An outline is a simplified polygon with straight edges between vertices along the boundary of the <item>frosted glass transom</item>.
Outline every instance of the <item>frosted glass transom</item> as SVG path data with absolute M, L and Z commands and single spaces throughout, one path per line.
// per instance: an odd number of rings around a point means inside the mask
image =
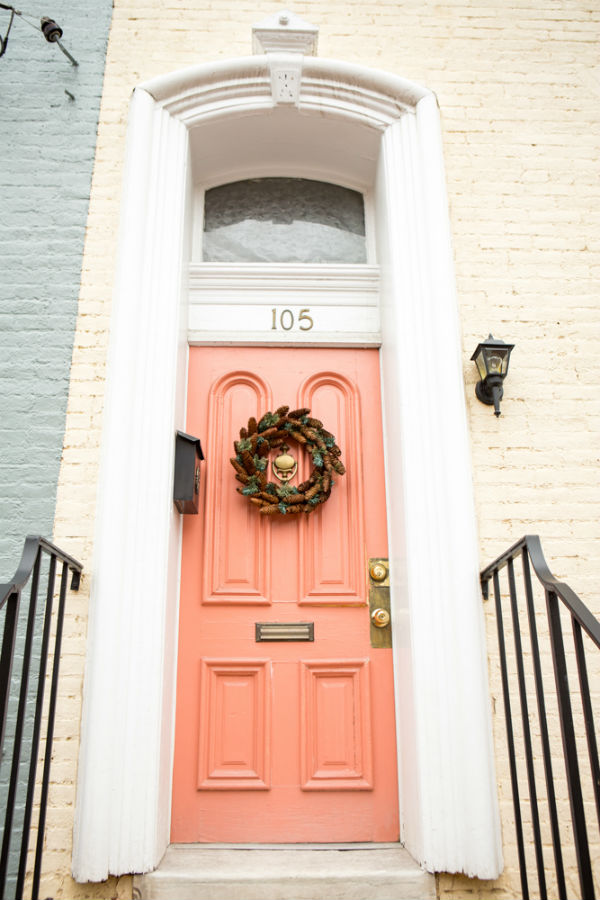
M 332 184 L 307 179 L 268 177 L 235 182 L 208 190 L 205 195 L 203 247 L 203 260 L 210 262 L 347 263 L 366 263 L 365 218 L 363 196 L 359 192 Z

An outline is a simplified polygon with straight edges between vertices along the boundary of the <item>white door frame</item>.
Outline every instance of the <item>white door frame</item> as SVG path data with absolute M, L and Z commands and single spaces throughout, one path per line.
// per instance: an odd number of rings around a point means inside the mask
M 291 109 L 300 137 L 286 149 L 282 172 L 374 188 L 380 274 L 384 434 L 393 606 L 402 842 L 426 869 L 495 878 L 502 865 L 488 693 L 485 637 L 478 581 L 478 556 L 459 336 L 438 110 L 432 93 L 398 77 L 341 62 L 306 58 L 302 64 L 297 104 Z M 277 110 L 272 97 L 269 56 L 256 56 L 183 70 L 139 86 L 131 100 L 118 261 L 112 314 L 75 829 L 73 869 L 77 881 L 101 881 L 111 874 L 148 871 L 157 865 L 169 841 L 178 610 L 180 521 L 172 502 L 174 432 L 184 424 L 187 343 L 188 264 L 190 259 L 193 178 L 216 182 L 250 175 L 279 174 L 283 148 L 257 144 L 249 155 L 225 137 L 252 117 L 268 131 Z M 336 147 L 333 124 L 344 134 L 345 148 Z

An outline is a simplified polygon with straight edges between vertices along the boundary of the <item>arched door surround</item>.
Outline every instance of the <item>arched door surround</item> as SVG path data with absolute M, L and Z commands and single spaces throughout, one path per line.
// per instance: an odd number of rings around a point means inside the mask
M 296 102 L 274 103 L 271 85 L 272 54 L 202 65 L 141 84 L 132 97 L 126 155 L 118 263 L 113 303 L 81 747 L 73 866 L 77 880 L 102 880 L 109 874 L 149 871 L 159 863 L 169 836 L 180 532 L 180 520 L 171 499 L 174 432 L 184 426 L 188 286 L 194 181 L 208 186 L 258 175 L 311 177 L 373 192 L 380 282 L 381 342 L 386 480 L 392 583 L 402 840 L 426 869 L 495 878 L 502 865 L 490 722 L 484 627 L 478 585 L 478 557 L 458 326 L 438 109 L 432 92 L 395 76 L 336 61 L 304 58 L 299 70 Z M 444 366 L 444 391 L 440 392 L 437 361 Z

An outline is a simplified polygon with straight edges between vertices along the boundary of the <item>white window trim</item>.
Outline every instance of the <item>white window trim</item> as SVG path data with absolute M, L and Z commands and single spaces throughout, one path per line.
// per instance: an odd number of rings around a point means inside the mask
M 392 577 L 402 839 L 415 858 L 430 871 L 459 871 L 484 878 L 496 878 L 502 865 L 487 681 L 485 637 L 478 583 L 478 557 L 458 325 L 438 111 L 432 93 L 398 77 L 335 61 L 304 59 L 297 104 L 307 119 L 314 113 L 381 134 L 375 193 L 378 253 L 381 274 L 382 362 L 390 551 Z M 148 871 L 157 865 L 169 841 L 178 604 L 180 521 L 171 500 L 174 433 L 184 422 L 187 345 L 187 267 L 190 256 L 192 192 L 189 137 L 195 127 L 211 128 L 228 117 L 269 114 L 273 109 L 267 56 L 197 66 L 147 83 L 135 91 L 130 112 L 117 273 L 113 303 L 94 564 L 72 871 L 78 880 L 100 881 L 110 874 Z M 329 172 L 320 160 L 318 177 L 337 182 L 334 161 Z M 430 359 L 444 360 L 444 391 Z

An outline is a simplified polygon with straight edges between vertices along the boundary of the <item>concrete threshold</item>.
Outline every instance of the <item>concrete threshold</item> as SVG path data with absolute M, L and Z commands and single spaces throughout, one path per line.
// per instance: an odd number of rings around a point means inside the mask
M 173 844 L 167 850 L 159 866 L 154 872 L 135 876 L 133 897 L 139 900 L 435 900 L 436 894 L 434 876 L 422 870 L 400 844 L 291 844 L 255 845 Z

